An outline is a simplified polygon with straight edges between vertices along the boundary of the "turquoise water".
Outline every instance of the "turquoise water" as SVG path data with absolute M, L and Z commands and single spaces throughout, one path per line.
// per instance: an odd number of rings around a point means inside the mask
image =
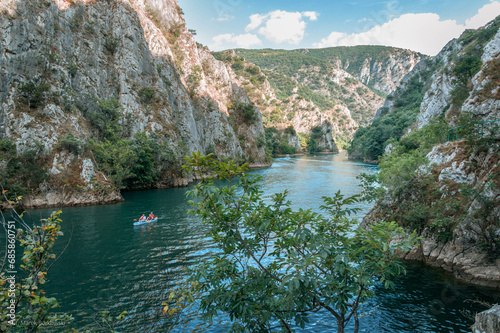
M 170 289 L 184 279 L 186 268 L 204 258 L 212 250 L 210 241 L 204 237 L 203 227 L 197 219 L 187 216 L 186 211 L 190 208 L 184 195 L 189 188 L 180 188 L 130 192 L 124 193 L 125 201 L 114 205 L 68 208 L 63 208 L 64 234 L 56 248 L 61 250 L 72 235 L 66 251 L 49 272 L 49 281 L 45 288 L 48 294 L 57 298 L 61 306 L 58 311 L 70 313 L 76 318 L 71 326 L 80 328 L 93 322 L 93 318 L 98 311 L 108 309 L 116 315 L 124 310 L 128 311 L 125 321 L 118 329 L 122 332 L 148 331 L 165 332 L 172 325 L 162 317 L 155 317 Z M 469 332 L 472 321 L 470 314 L 483 308 L 466 300 L 481 299 L 491 302 L 500 301 L 498 293 L 465 285 L 454 279 L 444 272 L 417 264 L 407 263 L 408 274 L 396 280 L 395 290 L 388 290 L 375 285 L 375 297 L 362 306 L 361 332 Z M 277 159 L 271 168 L 252 171 L 263 176 L 262 187 L 266 196 L 287 189 L 294 208 L 313 208 L 318 211 L 322 196 L 330 196 L 340 189 L 344 194 L 351 195 L 360 191 L 356 177 L 360 172 L 373 173 L 379 170 L 374 166 L 348 161 L 345 155 L 321 155 Z M 303 331 L 312 332 L 323 332 L 335 329 L 333 321 L 321 312 L 310 317 L 311 324 Z M 132 226 L 133 219 L 152 210 L 160 219 L 153 224 L 142 226 Z M 201 331 L 214 332 L 226 332 L 226 323 L 222 315 L 211 327 L 204 327 Z M 178 326 L 175 331 L 184 332 L 200 323 L 195 320 L 192 324 Z M 32 212 L 37 218 L 45 216 L 52 210 L 39 210 Z M 370 205 L 363 205 L 361 216 L 370 209 Z M 160 323 L 153 328 L 153 323 Z

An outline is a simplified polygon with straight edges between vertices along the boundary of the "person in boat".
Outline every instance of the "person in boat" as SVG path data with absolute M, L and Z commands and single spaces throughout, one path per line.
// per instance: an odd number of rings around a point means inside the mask
M 151 212 L 148 217 L 149 220 L 153 220 L 155 217 L 153 213 Z
M 140 217 L 139 221 L 142 222 L 146 220 L 146 218 L 144 214 Z

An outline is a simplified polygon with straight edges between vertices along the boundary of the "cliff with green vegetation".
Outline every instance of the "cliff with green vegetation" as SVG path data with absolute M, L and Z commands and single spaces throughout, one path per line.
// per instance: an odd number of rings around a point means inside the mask
M 232 73 L 232 79 L 245 89 L 245 91 L 254 104 L 258 107 L 262 114 L 263 123 L 266 128 L 266 133 L 276 133 L 271 136 L 267 135 L 266 138 L 271 140 L 266 142 L 268 154 L 278 155 L 299 153 L 306 151 L 311 153 L 322 152 L 339 152 L 334 137 L 341 142 L 341 134 L 349 130 L 354 131 L 356 124 L 352 119 L 342 128 L 332 121 L 331 112 L 321 112 L 312 101 L 308 101 L 295 93 L 285 99 L 279 99 L 269 80 L 269 74 L 256 65 L 235 54 L 234 50 L 214 53 L 215 57 L 226 64 L 229 72 Z M 313 129 L 320 127 L 321 132 L 316 132 L 315 136 L 319 139 L 320 145 L 310 141 L 313 135 Z M 277 150 L 276 141 L 280 142 Z M 332 123 L 336 125 L 332 129 Z
M 378 45 L 361 45 L 363 46 L 339 47 L 334 47 L 319 49 L 302 49 L 297 51 L 312 57 L 325 60 L 344 70 L 371 89 L 381 95 L 384 96 L 393 92 L 399 86 L 405 75 L 413 69 L 417 63 L 426 58 L 426 56 L 414 51 Z
M 353 141 L 350 152 L 356 151 L 364 158 L 380 160 L 380 172 L 378 177 L 365 177 L 367 198 L 375 199 L 377 203 L 365 221 L 392 220 L 411 230 L 416 230 L 422 237 L 421 246 L 404 255 L 408 259 L 416 259 L 451 271 L 458 277 L 472 283 L 500 288 L 500 101 L 498 93 L 500 89 L 500 16 L 481 29 L 465 31 L 461 37 L 448 43 L 437 56 L 420 63 L 403 81 L 402 85 L 389 97 L 372 125 L 357 132 Z
M 182 171 L 182 157 L 191 152 L 213 153 L 220 159 L 229 158 L 259 166 L 266 165 L 265 136 L 260 113 L 243 90 L 232 79 L 225 65 L 214 58 L 208 50 L 195 42 L 193 32 L 187 29 L 179 6 L 175 0 L 111 1 L 35 0 L 31 1 L 1 0 L 0 29 L 0 182 L 11 196 L 24 195 L 28 206 L 95 204 L 121 200 L 120 189 L 154 188 L 186 185 L 194 177 Z
M 415 65 L 420 59 L 420 55 L 414 52 L 392 48 L 367 46 L 351 48 L 305 49 L 292 51 L 267 49 L 259 50 L 251 50 L 239 49 L 216 53 L 216 57 L 224 62 L 243 78 L 242 82 L 251 99 L 260 106 L 263 116 L 264 126 L 282 129 L 293 126 L 297 133 L 310 136 L 314 127 L 321 126 L 331 126 L 333 137 L 338 146 L 344 149 L 358 127 L 369 125 L 376 111 L 382 106 L 385 91 L 392 92 L 391 87 L 395 87 L 399 82 Z M 252 77 L 247 71 L 255 66 L 259 71 L 259 75 Z M 254 93 L 254 86 L 265 86 L 264 90 L 259 89 Z M 359 66 L 360 61 L 365 65 Z

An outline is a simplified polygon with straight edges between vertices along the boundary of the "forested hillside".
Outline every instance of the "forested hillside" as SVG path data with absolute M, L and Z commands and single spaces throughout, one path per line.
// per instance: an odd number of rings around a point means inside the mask
M 303 142 L 310 140 L 313 128 L 329 123 L 332 128 L 333 137 L 339 147 L 345 148 L 357 127 L 369 125 L 377 109 L 382 106 L 382 96 L 386 94 L 374 88 L 375 83 L 364 84 L 348 71 L 349 63 L 342 63 L 346 50 L 342 48 L 313 50 L 297 50 L 293 51 L 268 49 L 260 50 L 250 50 L 238 49 L 231 51 L 213 53 L 215 57 L 224 62 L 241 78 L 241 83 L 252 100 L 262 112 L 264 127 L 275 127 L 281 131 L 291 126 L 303 138 Z M 377 82 L 385 85 L 387 89 L 398 84 L 400 79 L 410 70 L 420 58 L 419 54 L 409 51 L 383 47 L 383 52 L 376 47 L 366 47 L 370 52 L 366 52 L 365 48 L 353 48 L 348 54 L 353 62 L 350 68 L 355 69 L 357 62 L 363 62 L 362 71 L 363 80 Z M 394 67 L 392 62 L 405 63 L 404 66 Z M 411 58 L 409 62 L 403 59 L 402 54 Z M 338 56 L 334 54 L 332 50 L 338 51 Z
M 295 93 L 306 100 L 311 101 L 322 111 L 333 109 L 337 104 L 347 107 L 350 111 L 352 118 L 359 124 L 365 125 L 369 124 L 376 110 L 382 104 L 382 99 L 378 96 L 374 96 L 370 90 L 348 73 L 327 61 L 297 52 L 282 50 L 246 50 L 238 49 L 234 52 L 246 60 L 259 66 L 268 76 L 271 85 L 275 90 L 278 98 L 285 99 Z
M 418 52 L 391 47 L 376 45 L 360 45 L 362 46 L 340 47 L 335 47 L 319 49 L 301 49 L 296 51 L 310 56 L 327 61 L 348 72 L 361 82 L 384 97 L 394 91 L 400 83 L 404 76 L 419 62 L 426 57 Z
M 262 121 L 266 129 L 266 143 L 268 155 L 275 155 L 300 153 L 307 150 L 311 153 L 322 152 L 338 152 L 337 144 L 346 142 L 346 133 L 353 132 L 357 124 L 350 118 L 350 114 L 341 114 L 341 120 L 337 122 L 338 114 L 345 111 L 341 109 L 329 110 L 321 112 L 314 102 L 308 101 L 299 95 L 293 92 L 286 98 L 280 99 L 268 80 L 270 72 L 262 71 L 259 66 L 246 61 L 241 57 L 236 55 L 234 51 L 213 53 L 215 57 L 225 63 L 232 74 L 232 79 L 245 89 L 248 96 L 259 109 L 262 115 Z

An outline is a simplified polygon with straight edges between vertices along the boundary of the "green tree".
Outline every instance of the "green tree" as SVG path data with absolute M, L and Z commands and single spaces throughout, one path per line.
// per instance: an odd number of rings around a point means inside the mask
M 157 156 L 161 151 L 160 145 L 152 138 L 148 137 L 145 132 L 139 132 L 134 139 L 132 147 L 135 158 L 135 162 L 132 168 L 132 176 L 129 181 L 136 184 L 149 184 L 158 180 L 160 175 L 158 170 L 161 166 L 159 165 L 159 156 Z
M 56 323 L 69 322 L 72 318 L 67 315 L 50 314 L 50 311 L 58 306 L 57 300 L 46 295 L 42 288 L 46 281 L 46 275 L 56 257 L 52 250 L 54 244 L 58 237 L 62 235 L 59 224 L 63 221 L 59 218 L 60 211 L 52 213 L 50 217 L 30 226 L 25 222 L 22 215 L 16 215 L 16 223 L 7 223 L 0 213 L 0 218 L 6 234 L 5 257 L 1 265 L 0 282 L 0 332 L 37 332 L 41 326 L 49 322 Z M 15 241 L 19 241 L 23 251 L 21 259 L 22 262 L 15 275 L 5 274 L 7 266 L 9 271 L 14 271 L 16 246 L 10 247 Z
M 46 83 L 36 85 L 31 81 L 19 87 L 21 92 L 23 96 L 28 102 L 30 108 L 37 108 L 43 104 L 44 98 L 45 93 L 50 89 L 50 85 Z
M 125 188 L 125 180 L 133 175 L 133 169 L 135 165 L 136 157 L 131 147 L 131 141 L 122 139 L 115 142 L 107 140 L 100 142 L 92 141 L 90 144 L 100 170 L 106 173 L 113 181 L 118 188 Z
M 305 328 L 310 313 L 322 310 L 331 315 L 338 325 L 337 333 L 344 332 L 349 320 L 354 319 L 355 333 L 359 328 L 358 308 L 360 304 L 372 295 L 372 285 L 378 281 L 384 282 L 386 287 L 393 285 L 389 279 L 405 271 L 396 258 L 396 251 L 410 249 L 415 243 L 414 235 L 408 236 L 394 223 L 381 222 L 366 228 L 355 228 L 358 222 L 348 216 L 358 209 L 345 207 L 359 201 L 357 196 L 345 197 L 338 191 L 333 198 L 324 198 L 324 205 L 320 207 L 328 213 L 329 217 L 307 210 L 292 211 L 286 192 L 274 194 L 269 203 L 263 199 L 258 176 L 245 174 L 246 165 L 238 166 L 233 162 L 222 163 L 194 152 L 187 160 L 185 168 L 201 175 L 210 173 L 219 178 L 229 180 L 229 185 L 221 187 L 215 185 L 212 178 L 205 178 L 189 192 L 193 209 L 190 213 L 198 215 L 208 227 L 208 234 L 215 242 L 221 251 L 196 267 L 190 279 L 200 296 L 200 307 L 204 317 L 210 320 L 220 311 L 227 313 L 233 322 L 233 331 L 250 332 L 269 332 L 278 329 L 291 333 L 294 325 Z
M 311 129 L 311 134 L 309 139 L 307 142 L 307 147 L 310 153 L 312 154 L 321 150 L 321 148 L 318 144 L 318 140 L 320 140 L 322 136 L 323 135 L 321 126 L 316 126 Z
M 15 143 L 7 139 L 2 139 L 0 142 L 0 184 L 10 191 L 6 194 L 8 199 L 14 200 L 17 196 L 35 192 L 39 190 L 39 185 L 44 181 L 48 180 L 49 176 L 47 171 L 46 164 L 48 157 L 44 152 L 43 145 L 37 144 L 30 147 L 26 147 L 24 151 L 18 154 Z

